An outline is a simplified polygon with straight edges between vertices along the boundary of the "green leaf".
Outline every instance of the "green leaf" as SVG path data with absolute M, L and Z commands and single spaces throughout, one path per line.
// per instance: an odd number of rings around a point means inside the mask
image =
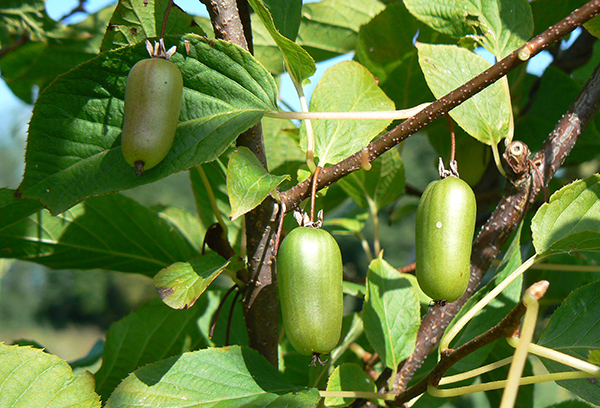
M 42 209 L 42 205 L 36 200 L 15 198 L 15 190 L 4 188 L 0 188 L 0 234 L 2 234 L 2 230 L 11 226 L 26 218 Z
M 365 372 L 362 368 L 355 364 L 351 363 L 347 363 L 336 367 L 328 380 L 327 391 L 354 391 L 377 392 L 377 388 L 374 382 Z M 326 397 L 324 402 L 325 406 L 332 407 L 344 407 L 354 402 L 355 398 Z
M 531 37 L 533 30 L 533 19 L 530 5 L 527 0 L 493 0 L 483 1 L 461 0 L 405 0 L 406 6 L 412 14 L 433 28 L 445 34 L 457 37 L 473 37 L 499 59 L 501 59 L 522 45 Z
M 326 70 L 311 96 L 310 110 L 317 112 L 333 111 L 346 112 L 389 110 L 395 110 L 393 102 L 378 87 L 374 77 L 368 70 L 356 62 L 352 61 L 343 61 Z M 389 125 L 390 120 L 313 120 L 312 124 L 315 137 L 315 154 L 319 159 L 319 165 L 333 164 L 355 153 L 366 145 Z M 306 149 L 307 142 L 305 126 L 301 126 L 300 143 L 302 148 Z
M 549 201 L 541 206 L 533 218 L 531 227 L 532 231 L 533 244 L 536 250 L 536 255 L 543 256 L 559 253 L 570 253 L 574 251 L 598 251 L 600 247 L 600 232 L 599 228 L 600 222 L 600 175 L 596 174 L 585 179 L 577 181 L 562 188 L 552 195 Z
M 507 89 L 502 81 L 498 81 L 450 111 L 451 117 L 470 135 L 480 141 L 489 145 L 494 145 L 504 138 L 508 136 L 511 122 L 511 100 Z M 491 66 L 486 60 L 474 53 L 461 47 L 446 45 L 433 45 L 422 43 L 417 43 L 419 62 L 429 86 L 435 97 L 439 99 L 451 91 L 467 82 Z
M 268 9 L 273 19 L 274 24 L 279 33 L 292 41 L 296 39 L 301 20 L 302 0 L 265 0 L 264 3 Z
M 198 254 L 182 234 L 155 212 L 120 194 L 113 194 L 108 196 L 93 197 L 57 217 L 53 217 L 45 210 L 34 213 L 0 229 L 0 248 L 4 249 L 1 256 L 31 261 L 57 269 L 94 269 L 98 268 L 126 272 L 136 272 L 151 276 L 173 262 L 189 260 Z M 29 200 L 22 200 L 27 205 Z
M 549 66 L 545 70 L 540 80 L 535 96 L 525 114 L 516 118 L 516 126 L 515 133 L 519 135 L 519 139 L 528 145 L 532 152 L 542 148 L 543 142 L 572 103 L 580 93 L 581 87 L 570 75 L 555 67 Z M 600 134 L 596 126 L 589 125 L 579 137 L 573 149 L 566 159 L 566 164 L 577 164 L 594 159 L 600 150 Z
M 234 45 L 224 41 L 212 41 L 192 35 L 187 35 L 177 40 L 166 38 L 167 46 L 176 44 L 181 53 L 175 54 L 171 59 L 182 71 L 184 86 L 181 116 L 172 148 L 166 158 L 156 167 L 137 177 L 124 159 L 120 147 L 124 95 L 126 76 L 133 65 L 148 55 L 143 43 L 105 53 L 83 64 L 59 78 L 41 94 L 35 106 L 29 129 L 25 175 L 19 190 L 25 198 L 37 198 L 56 215 L 86 197 L 130 188 L 155 181 L 173 173 L 213 160 L 221 154 L 240 133 L 258 122 L 265 111 L 275 110 L 277 89 L 272 77 L 249 53 Z M 183 41 L 190 41 L 190 55 L 185 54 Z
M 270 192 L 285 180 L 291 178 L 288 176 L 276 176 L 268 173 L 255 155 L 246 147 L 240 146 L 231 156 L 228 164 L 227 173 L 227 189 L 230 201 L 232 211 L 230 217 L 233 220 L 246 213 L 256 207 L 268 196 Z
M 165 305 L 158 299 L 154 299 L 117 322 L 111 325 L 107 335 L 102 358 L 102 365 L 95 375 L 96 379 L 96 390 L 105 402 L 113 391 L 127 375 L 140 367 L 183 352 L 195 347 L 207 345 L 207 340 L 199 330 L 197 320 L 204 315 L 212 315 L 214 307 L 209 308 L 206 301 L 199 302 L 192 308 L 185 310 L 175 310 Z
M 358 34 L 360 27 L 368 22 L 384 9 L 384 5 L 377 1 L 371 0 L 355 0 L 351 1 L 339 0 L 324 0 L 313 3 L 306 3 L 302 10 L 302 22 L 299 30 L 297 42 L 304 48 L 318 61 L 329 59 L 336 56 L 354 51 L 356 47 Z
M 261 0 L 250 0 L 248 1 L 279 48 L 283 56 L 287 70 L 296 88 L 301 88 L 306 80 L 315 72 L 316 68 L 314 59 L 300 46 L 279 33 L 276 28 L 270 13 Z
M 339 184 L 350 197 L 354 200 L 356 204 L 363 208 L 368 208 L 370 199 L 375 205 L 376 210 L 379 210 L 392 202 L 396 199 L 404 192 L 405 180 L 405 174 L 402 159 L 397 149 L 391 149 L 380 157 L 380 158 L 372 163 L 372 168 L 368 171 L 363 169 L 353 172 L 339 181 Z
M 67 26 L 53 22 L 59 30 L 58 35 L 54 35 L 49 38 L 32 38 L 16 48 L 12 48 L 0 60 L 0 66 L 3 78 L 14 94 L 27 103 L 34 103 L 37 95 L 33 87 L 37 87 L 39 91 L 43 90 L 60 75 L 97 55 L 102 36 L 106 28 L 111 9 L 106 8 L 77 24 Z M 27 12 L 21 15 L 23 26 L 34 21 Z M 44 2 L 40 2 L 41 6 L 40 15 L 45 15 Z M 5 23 L 9 19 L 8 14 L 1 20 Z M 18 36 L 28 36 L 24 32 Z
M 592 406 L 588 404 L 583 401 L 577 400 L 569 400 L 567 401 L 563 401 L 559 403 L 554 404 L 544 407 L 547 408 L 592 408 Z
M 163 219 L 171 224 L 184 236 L 191 247 L 197 252 L 201 252 L 201 247 L 205 236 L 206 230 L 202 225 L 197 217 L 186 209 L 171 206 L 158 210 L 158 215 Z
M 537 35 L 544 31 L 564 18 L 576 9 L 587 3 L 587 0 L 545 0 L 543 1 L 535 1 L 531 2 L 531 6 L 533 13 L 535 30 L 533 35 Z
M 519 303 L 521 296 L 523 277 L 522 275 L 516 279 L 471 320 L 452 343 L 450 347 L 455 348 L 471 340 L 497 324 Z M 520 251 L 520 239 L 522 224 L 520 224 L 496 272 L 495 276 L 490 282 L 475 293 L 461 309 L 459 313 L 452 321 L 448 327 L 452 327 L 463 315 L 521 265 L 522 261 Z M 490 344 L 475 351 L 452 367 L 453 372 L 464 372 L 481 366 L 494 345 Z
M 588 355 L 588 361 L 593 364 L 600 366 L 600 348 L 596 348 L 598 349 L 592 350 L 590 351 Z
M 596 281 L 572 292 L 557 310 L 553 314 L 548 325 L 542 334 L 538 343 L 543 346 L 555 349 L 583 360 L 587 360 L 589 352 L 600 347 L 600 316 L 598 312 L 600 308 L 600 281 Z M 558 384 L 576 394 L 583 399 L 596 405 L 600 405 L 600 383 L 596 381 L 589 381 L 585 379 L 578 380 L 559 381 Z M 542 359 L 543 363 L 550 372 L 572 371 L 574 369 L 550 360 Z
M 0 48 L 8 47 L 19 41 L 19 37 L 24 36 L 35 42 L 42 41 L 46 41 L 50 38 L 59 36 L 61 32 L 65 29 L 64 25 L 55 21 L 48 16 L 45 7 L 45 1 L 41 0 L 4 0 L 0 7 L 0 19 L 3 23 L 0 27 Z
M 392 267 L 382 259 L 378 258 L 371 263 L 367 275 L 367 293 L 363 309 L 363 317 L 365 330 L 368 340 L 380 357 L 381 361 L 389 368 L 395 369 L 402 360 L 410 356 L 415 346 L 417 332 L 420 322 L 419 301 L 416 292 L 409 281 L 403 277 Z
M 270 173 L 278 170 L 287 174 L 295 173 L 299 164 L 304 163 L 306 156 L 299 147 L 299 142 L 298 129 L 291 121 L 264 117 L 262 121 L 263 136 L 265 147 L 265 152 Z M 296 162 L 296 165 L 290 166 L 290 162 Z M 284 171 L 289 169 L 293 171 Z
M 289 383 L 278 370 L 252 349 L 233 346 L 224 348 L 214 348 L 188 353 L 140 368 L 124 380 L 110 397 L 105 408 L 148 407 L 154 408 L 202 406 L 203 408 L 228 406 L 242 408 L 271 406 L 276 407 L 291 406 L 299 408 L 310 408 L 319 401 L 318 390 L 300 388 Z
M 158 38 L 160 35 L 165 13 L 170 0 L 148 0 L 148 4 L 135 0 L 120 0 L 114 10 L 100 48 L 102 52 L 142 42 L 147 38 Z M 205 32 L 195 22 L 194 17 L 186 13 L 175 4 L 170 10 L 169 17 L 166 22 L 165 35 L 180 35 L 192 33 L 206 37 Z
M 161 298 L 165 304 L 174 309 L 186 309 L 192 307 L 196 301 L 204 292 L 213 281 L 227 266 L 230 263 L 217 254 L 206 254 L 193 259 L 188 262 L 181 262 L 175 263 L 161 270 L 153 279 L 154 284 L 158 291 Z
M 94 377 L 90 372 L 86 372 L 81 375 L 73 375 L 71 368 L 64 360 L 38 349 L 30 347 L 8 346 L 0 343 L 0 406 L 4 407 L 23 408 L 39 407 L 52 408 L 62 408 L 66 407 L 81 408 L 101 408 L 99 396 L 94 392 Z
M 302 15 L 296 43 L 305 49 L 317 62 L 327 60 L 340 55 L 349 53 L 355 50 L 358 32 L 361 26 L 369 21 L 382 10 L 383 6 L 380 2 L 373 0 L 354 0 L 350 2 L 342 0 L 323 0 L 318 2 L 305 3 L 302 7 Z M 284 72 L 284 62 L 281 52 L 258 16 L 252 14 L 252 22 L 255 56 L 262 63 L 276 76 Z M 325 31 L 327 35 L 323 35 Z
M 324 223 L 324 227 L 329 231 L 337 235 L 346 235 L 350 234 L 354 235 L 358 235 L 362 232 L 369 217 L 368 212 L 363 212 L 351 215 L 351 218 L 329 218 L 325 219 Z

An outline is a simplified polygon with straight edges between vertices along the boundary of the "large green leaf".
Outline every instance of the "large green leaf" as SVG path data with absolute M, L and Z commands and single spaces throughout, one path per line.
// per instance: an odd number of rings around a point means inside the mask
M 240 146 L 231 156 L 228 164 L 227 175 L 227 189 L 232 210 L 230 218 L 235 219 L 251 210 L 257 206 L 268 196 L 270 192 L 290 176 L 277 176 L 269 174 L 254 154 L 248 148 Z
M 304 49 L 297 44 L 278 32 L 271 15 L 269 11 L 262 2 L 262 0 L 247 0 L 260 19 L 260 20 L 279 48 L 283 56 L 287 70 L 293 82 L 297 88 L 302 86 L 309 77 L 315 72 L 316 68 L 314 60 Z
M 60 77 L 41 94 L 35 106 L 29 129 L 25 175 L 19 190 L 24 197 L 37 198 L 56 215 L 86 197 L 129 188 L 154 181 L 176 172 L 213 160 L 221 154 L 239 134 L 258 122 L 265 111 L 276 109 L 277 89 L 272 77 L 250 54 L 235 45 L 222 41 L 212 41 L 193 35 L 187 35 L 177 39 L 166 38 L 168 45 L 177 44 L 179 52 L 170 59 L 182 70 L 184 81 L 182 109 L 174 143 L 167 157 L 157 166 L 138 178 L 124 160 L 120 146 L 126 76 L 133 65 L 148 55 L 143 43 L 105 53 Z M 190 44 L 189 56 L 185 52 L 184 41 Z
M 382 3 L 372 0 L 355 0 L 351 1 L 339 0 L 324 0 L 317 2 L 304 4 L 302 11 L 302 20 L 299 31 L 297 42 L 311 54 L 315 60 L 320 61 L 351 52 L 356 48 L 358 33 L 361 26 L 369 21 L 385 8 Z
M 474 37 L 499 59 L 503 58 L 526 42 L 533 33 L 533 19 L 530 5 L 527 0 L 405 0 L 405 4 L 412 14 L 440 32 L 457 37 Z
M 533 242 L 537 255 L 550 255 L 556 253 L 570 253 L 576 251 L 600 251 L 600 175 L 596 174 L 585 179 L 577 181 L 562 188 L 551 196 L 550 200 L 539 208 L 533 219 L 531 224 Z
M 358 63 L 353 61 L 343 61 L 327 69 L 311 96 L 310 111 L 321 112 L 331 111 L 348 112 L 386 110 L 395 110 L 394 104 L 377 85 L 375 78 L 368 70 Z M 315 156 L 319 158 L 319 166 L 336 163 L 361 149 L 386 128 L 391 120 L 313 120 L 312 125 L 315 138 Z M 302 126 L 300 136 L 301 148 L 306 149 L 307 143 L 306 128 Z
M 325 60 L 354 51 L 357 44 L 357 38 L 360 27 L 368 22 L 383 9 L 382 3 L 374 0 L 354 0 L 350 2 L 343 0 L 324 0 L 317 2 L 303 4 L 302 9 L 302 15 L 296 43 L 306 50 L 316 62 Z M 284 63 L 282 54 L 277 45 L 258 16 L 252 15 L 252 21 L 255 56 L 262 63 L 275 75 L 281 74 L 284 70 Z M 324 31 L 328 35 L 323 35 Z
M 29 199 L 21 199 L 15 197 L 15 190 L 4 188 L 0 188 L 0 233 L 1 235 L 3 230 L 27 218 L 32 214 L 42 210 L 42 206 L 38 201 Z
M 79 408 L 100 408 L 100 398 L 94 391 L 94 377 L 87 371 L 81 375 L 73 375 L 71 368 L 65 361 L 40 349 L 30 347 L 10 346 L 0 343 L 0 406 L 4 407 L 21 408 L 41 407 L 50 408 L 62 408 L 66 407 Z
M 509 92 L 503 81 L 498 81 L 450 111 L 451 117 L 469 134 L 480 141 L 489 145 L 496 145 L 499 141 L 508 136 L 511 122 L 511 101 Z M 471 51 L 460 47 L 447 45 L 434 45 L 422 43 L 418 43 L 419 62 L 429 86 L 436 98 L 440 98 L 490 67 L 489 62 Z
M 538 343 L 543 346 L 551 348 L 587 361 L 590 352 L 600 347 L 600 301 L 600 281 L 596 281 L 574 291 L 553 314 L 548 325 L 542 334 Z M 560 381 L 557 383 L 590 402 L 600 406 L 600 383 L 596 381 L 588 381 L 588 379 Z M 543 359 L 543 363 L 550 372 L 568 371 L 572 369 L 554 361 Z
M 230 263 L 217 254 L 207 254 L 195 258 L 188 262 L 177 262 L 161 270 L 153 278 L 154 284 L 158 291 L 163 302 L 173 309 L 182 309 L 192 307 L 196 301 L 214 280 L 227 266 Z
M 379 257 L 371 263 L 367 275 L 367 293 L 363 309 L 363 317 L 365 332 L 370 343 L 378 354 L 381 360 L 387 367 L 395 369 L 402 360 L 410 356 L 414 349 L 420 320 L 420 308 L 418 296 L 408 279 L 404 278 L 390 265 Z
M 153 408 L 204 407 L 235 407 L 239 408 L 260 407 L 313 407 L 319 400 L 318 390 L 300 388 L 289 383 L 278 370 L 252 349 L 234 346 L 223 348 L 211 348 L 195 352 L 188 353 L 140 368 L 125 379 L 113 393 L 107 403 L 106 408 L 146 407 Z
M 0 256 L 36 262 L 56 269 L 102 269 L 141 273 L 151 277 L 162 268 L 176 261 L 187 261 L 198 254 L 182 234 L 155 212 L 122 195 L 114 194 L 89 199 L 55 218 L 45 210 L 30 213 L 31 200 L 21 200 L 6 208 L 18 215 L 17 205 L 21 205 L 22 212 L 13 223 L 6 223 L 0 227 L 0 246 L 3 250 Z
M 10 31 L 17 28 L 17 22 L 21 23 L 18 27 L 22 32 L 14 31 L 13 36 L 23 38 L 28 37 L 30 41 L 24 41 L 19 45 L 12 48 L 5 44 L 7 53 L 0 59 L 0 67 L 2 71 L 2 77 L 13 93 L 27 103 L 34 103 L 37 92 L 44 89 L 58 76 L 80 64 L 96 56 L 111 12 L 110 8 L 104 9 L 77 24 L 66 26 L 51 20 L 46 14 L 43 1 L 36 1 L 40 6 L 21 4 L 19 8 L 5 9 L 0 9 L 0 18 L 3 23 L 8 23 L 4 27 Z M 44 22 L 37 19 L 40 18 L 50 20 L 50 22 Z
M 377 392 L 377 387 L 373 381 L 360 366 L 351 363 L 347 363 L 336 367 L 328 380 L 327 391 L 356 391 Z M 329 407 L 344 407 L 350 405 L 356 398 L 326 397 L 323 405 Z
M 527 144 L 532 151 L 536 151 L 542 148 L 543 142 L 580 92 L 582 87 L 568 74 L 550 65 L 545 70 L 525 115 L 521 115 L 515 119 L 516 133 L 521 141 Z M 566 159 L 566 164 L 577 164 L 594 159 L 600 152 L 600 134 L 595 125 L 591 124 L 578 139 L 573 149 Z
M 101 45 L 101 51 L 104 51 L 138 43 L 148 38 L 155 38 L 160 36 L 165 13 L 170 0 L 148 0 L 148 4 L 135 0 L 120 0 L 112 15 Z M 200 35 L 205 35 L 204 31 L 195 23 L 194 17 L 186 13 L 175 4 L 171 9 L 165 27 L 165 35 L 172 35 L 194 33 Z
M 273 19 L 274 24 L 277 30 L 284 36 L 292 41 L 296 39 L 301 20 L 302 8 L 302 0 L 265 0 L 264 2 L 270 13 Z
M 110 326 L 106 339 L 102 360 L 102 365 L 95 375 L 97 391 L 105 402 L 113 391 L 125 377 L 138 368 L 147 364 L 156 362 L 170 356 L 177 355 L 196 347 L 207 345 L 207 340 L 199 330 L 197 320 L 204 314 L 212 315 L 216 305 L 211 306 L 205 301 L 201 301 L 192 308 L 185 310 L 175 310 L 165 305 L 160 300 L 156 299 L 147 303 L 132 313 Z

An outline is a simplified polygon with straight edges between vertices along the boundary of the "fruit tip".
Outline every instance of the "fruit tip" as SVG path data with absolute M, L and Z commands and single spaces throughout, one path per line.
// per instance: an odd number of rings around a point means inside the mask
M 134 163 L 134 171 L 138 177 L 142 177 L 144 173 L 144 169 L 145 163 L 143 162 L 145 161 L 139 160 Z

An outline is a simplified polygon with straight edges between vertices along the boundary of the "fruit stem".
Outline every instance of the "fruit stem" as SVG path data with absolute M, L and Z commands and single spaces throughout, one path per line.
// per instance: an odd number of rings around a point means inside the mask
M 369 211 L 371 215 L 373 224 L 374 255 L 379 256 L 381 250 L 380 237 L 380 228 L 378 216 L 378 211 L 376 205 L 374 201 L 370 196 L 366 196 L 367 204 L 368 202 Z
M 217 220 L 223 231 L 224 238 L 228 236 L 228 229 L 222 217 L 221 213 L 218 208 L 216 198 L 213 191 L 210 183 L 201 164 L 195 167 L 201 178 L 205 188 L 214 214 Z
M 322 167 L 318 166 L 314 170 L 313 174 L 311 191 L 310 212 L 310 222 L 314 224 L 315 204 L 316 197 L 317 191 L 317 184 L 318 176 Z
M 173 0 L 170 0 L 167 6 L 163 20 L 161 28 L 160 38 L 164 38 L 165 33 L 166 25 L 170 12 L 171 8 L 173 4 Z

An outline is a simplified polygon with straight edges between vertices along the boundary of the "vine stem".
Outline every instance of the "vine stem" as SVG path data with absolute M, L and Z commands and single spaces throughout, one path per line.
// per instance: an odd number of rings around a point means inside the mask
M 477 313 L 481 310 L 519 276 L 541 258 L 534 255 L 522 264 L 497 286 L 493 289 L 460 318 L 457 323 L 450 328 L 442 338 L 440 342 L 440 350 L 444 350 L 448 349 L 451 342 L 456 336 Z
M 477 392 L 493 390 L 505 388 L 507 385 L 507 380 L 499 380 L 485 383 L 448 389 L 440 389 L 430 385 L 428 387 L 427 392 L 433 396 L 443 398 L 454 397 Z M 532 376 L 521 377 L 519 381 L 519 386 L 525 385 L 529 385 L 546 382 L 574 379 L 589 378 L 590 374 L 579 371 L 571 371 L 569 372 L 563 372 Z
M 536 324 L 539 308 L 539 304 L 536 298 L 531 293 L 526 292 L 522 300 L 527 308 L 522 324 L 522 328 L 519 339 L 508 374 L 506 386 L 501 399 L 500 408 L 513 408 L 517 397 L 521 377 L 527 360 L 528 352 L 528 346 L 532 341 Z M 548 282 L 544 281 L 547 290 Z
M 329 397 L 352 398 L 378 399 L 390 401 L 396 397 L 393 393 L 383 393 L 360 391 L 319 391 L 319 393 L 322 398 Z
M 402 110 L 388 111 L 371 111 L 349 112 L 309 112 L 304 95 L 300 99 L 303 112 L 271 111 L 265 113 L 266 117 L 281 119 L 290 119 L 303 120 L 307 121 L 307 135 L 310 120 L 389 120 L 408 119 L 421 111 L 431 104 L 430 102 L 421 104 L 414 107 Z M 304 98 L 304 105 L 302 105 L 302 98 Z
M 596 365 L 559 351 L 542 346 L 534 343 L 530 343 L 527 348 L 529 353 L 548 359 L 552 360 L 573 368 L 577 370 L 585 372 L 594 377 L 600 377 L 600 367 Z M 507 343 L 513 347 L 517 347 L 519 343 L 519 338 L 507 338 Z

